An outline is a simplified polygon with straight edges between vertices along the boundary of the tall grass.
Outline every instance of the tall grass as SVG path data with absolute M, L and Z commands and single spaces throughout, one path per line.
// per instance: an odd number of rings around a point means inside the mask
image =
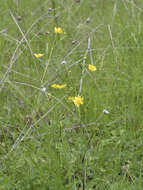
M 142 149 L 143 139 L 143 108 L 142 104 L 143 98 L 143 82 L 142 78 L 143 58 L 143 26 L 142 22 L 143 16 L 143 3 L 139 0 L 110 1 L 102 0 L 79 0 L 58 1 L 52 0 L 10 1 L 0 0 L 0 15 L 1 19 L 0 26 L 0 108 L 0 189 L 17 190 L 39 189 L 46 190 L 70 189 L 77 190 L 142 190 L 143 184 L 143 157 Z M 83 104 L 76 105 L 72 98 L 80 96 L 83 100 Z M 53 31 L 56 26 L 62 28 L 62 34 L 57 34 Z M 66 88 L 52 88 L 53 84 L 62 85 L 66 84 Z M 96 72 L 88 69 L 89 64 L 96 66 Z M 40 53 L 45 54 L 38 59 L 33 55 Z

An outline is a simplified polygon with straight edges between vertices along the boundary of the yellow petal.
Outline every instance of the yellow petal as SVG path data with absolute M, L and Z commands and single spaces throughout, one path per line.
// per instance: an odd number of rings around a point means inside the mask
M 66 87 L 66 84 L 60 85 L 56 84 L 51 85 L 52 88 L 61 89 Z
M 57 34 L 62 34 L 63 33 L 62 28 L 58 27 L 54 27 L 54 32 Z
M 96 71 L 97 70 L 95 66 L 90 64 L 89 63 L 88 68 L 90 71 Z
M 80 96 L 76 96 L 78 97 L 70 97 L 67 99 L 74 101 L 72 102 L 76 105 L 75 106 L 79 107 L 82 103 L 83 105 L 83 98 Z
M 43 54 L 38 53 L 40 54 L 35 54 L 33 55 L 37 58 L 39 58 L 45 55 Z

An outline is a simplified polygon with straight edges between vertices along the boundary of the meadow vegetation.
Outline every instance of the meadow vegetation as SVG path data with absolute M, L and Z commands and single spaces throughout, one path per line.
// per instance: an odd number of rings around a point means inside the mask
M 0 0 L 0 104 L 0 190 L 7 190 L 129 190 L 143 190 L 143 185 L 143 72 L 143 1 L 138 0 L 31 0 Z

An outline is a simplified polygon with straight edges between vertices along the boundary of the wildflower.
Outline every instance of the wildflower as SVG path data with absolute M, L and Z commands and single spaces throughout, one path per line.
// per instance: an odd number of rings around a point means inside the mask
M 57 34 L 62 34 L 63 32 L 61 28 L 59 27 L 54 27 L 54 32 Z
M 67 63 L 67 62 L 63 60 L 61 63 L 62 65 L 66 65 Z
M 90 22 L 90 18 L 89 17 L 86 19 L 86 23 L 89 23 Z
M 43 54 L 38 53 L 40 54 L 35 54 L 33 55 L 37 58 L 39 58 L 45 55 Z
M 80 96 L 76 96 L 78 97 L 70 97 L 67 99 L 74 101 L 72 102 L 76 105 L 75 106 L 79 107 L 81 103 L 82 105 L 83 103 L 83 98 Z
M 89 63 L 88 68 L 90 71 L 96 71 L 97 70 L 95 66 L 90 64 Z
M 103 112 L 103 114 L 108 115 L 110 112 L 108 110 L 104 109 Z
M 76 44 L 77 42 L 77 40 L 72 40 L 72 44 Z
M 48 12 L 51 12 L 52 10 L 52 8 L 48 8 Z
M 51 85 L 52 88 L 61 89 L 66 87 L 66 84 L 60 85 L 56 84 Z
M 42 92 L 46 92 L 46 88 L 44 87 L 40 90 L 42 90 Z

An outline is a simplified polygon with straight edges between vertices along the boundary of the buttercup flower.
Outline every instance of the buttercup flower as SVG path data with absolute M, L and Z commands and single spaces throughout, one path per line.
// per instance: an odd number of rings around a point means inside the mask
M 75 106 L 79 107 L 82 103 L 83 105 L 83 98 L 80 96 L 76 96 L 78 97 L 69 97 L 68 99 L 72 101 L 74 101 L 72 102 L 76 105 Z
M 90 71 L 96 71 L 97 70 L 95 66 L 90 64 L 89 63 L 88 68 Z
M 35 54 L 33 55 L 37 58 L 39 58 L 45 55 L 43 54 L 38 53 L 40 54 Z
M 58 27 L 54 27 L 54 32 L 57 34 L 62 34 L 63 33 L 62 28 Z
M 60 85 L 56 84 L 52 84 L 54 85 L 51 85 L 51 87 L 57 89 L 61 89 L 66 87 L 66 84 Z

